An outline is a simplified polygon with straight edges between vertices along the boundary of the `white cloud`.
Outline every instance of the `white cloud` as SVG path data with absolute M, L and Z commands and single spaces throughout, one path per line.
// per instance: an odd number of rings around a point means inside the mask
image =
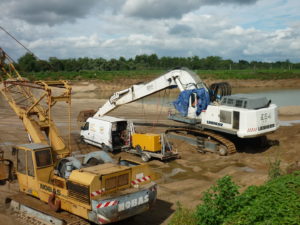
M 300 48 L 300 22 L 296 20 L 298 13 L 294 8 L 299 5 L 298 0 L 291 0 L 285 4 L 279 0 L 261 0 L 254 4 L 240 6 L 240 1 L 225 1 L 231 3 L 228 7 L 222 0 L 209 1 L 205 0 L 172 1 L 142 0 L 119 0 L 115 1 L 103 0 L 96 3 L 92 2 L 81 11 L 76 8 L 88 3 L 77 2 L 78 6 L 73 9 L 71 5 L 65 18 L 59 16 L 67 9 L 58 9 L 61 4 L 58 0 L 49 0 L 49 14 L 54 13 L 58 17 L 49 18 L 41 23 L 32 22 L 25 10 L 18 7 L 7 11 L 14 12 L 21 9 L 22 15 L 7 14 L 0 18 L 0 25 L 7 29 L 41 58 L 46 59 L 52 55 L 60 58 L 91 57 L 117 58 L 121 56 L 132 57 L 138 54 L 147 54 L 156 53 L 160 56 L 190 56 L 197 55 L 201 57 L 212 55 L 217 55 L 224 58 L 254 60 L 284 60 L 288 58 L 293 61 L 300 61 L 300 57 L 297 53 Z M 26 52 L 5 34 L 0 31 L 0 42 L 2 47 L 16 59 Z M 153 19 L 138 19 L 133 10 L 144 8 L 141 12 L 147 11 L 159 14 Z M 273 18 L 275 22 L 277 18 L 284 18 L 284 23 L 278 23 L 278 27 L 274 28 Z M 279 5 L 289 13 L 287 18 L 279 9 Z M 172 7 L 178 7 L 178 16 L 173 15 Z M 44 6 L 37 4 L 36 9 L 47 10 Z M 169 10 L 170 14 L 164 15 L 164 10 Z M 33 4 L 33 0 L 26 0 L 27 3 Z M 15 4 L 18 0 L 14 0 L 8 4 Z M 251 4 L 257 1 L 246 1 Z M 3 0 L 0 4 L 3 7 Z M 200 8 L 196 10 L 200 3 Z M 293 18 L 290 22 L 288 18 Z M 70 0 L 66 1 L 70 4 Z M 75 12 L 79 12 L 77 16 Z
M 88 15 L 89 13 L 97 3 L 97 0 L 89 0 L 83 5 L 81 0 L 49 0 L 45 1 L 27 0 L 11 0 L 9 1 L 5 0 L 0 3 L 0 7 L 3 9 L 2 16 L 12 16 L 15 18 L 26 21 L 32 24 L 47 24 L 52 26 L 56 24 L 60 24 L 64 22 L 75 22 L 77 18 L 82 18 Z
M 198 9 L 202 6 L 209 5 L 217 5 L 221 4 L 225 5 L 232 4 L 239 4 L 237 5 L 246 4 L 253 4 L 258 0 L 184 0 L 186 1 L 178 0 L 162 0 L 164 1 L 158 0 L 127 0 L 122 8 L 122 12 L 129 16 L 133 16 L 146 19 L 171 18 L 179 18 L 183 15 L 189 12 L 194 11 Z

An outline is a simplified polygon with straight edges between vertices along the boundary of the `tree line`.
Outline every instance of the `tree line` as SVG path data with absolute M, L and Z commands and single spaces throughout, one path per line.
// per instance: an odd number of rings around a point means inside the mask
M 148 54 L 137 55 L 133 58 L 127 59 L 123 57 L 119 57 L 119 59 L 89 58 L 87 57 L 79 58 L 59 59 L 55 57 L 51 57 L 47 60 L 43 60 L 37 59 L 33 54 L 27 53 L 19 58 L 16 66 L 20 70 L 25 72 L 60 71 L 70 71 L 93 70 L 105 71 L 138 70 L 161 69 L 166 70 L 178 67 L 186 67 L 193 70 L 224 70 L 247 69 L 255 70 L 258 69 L 285 69 L 289 70 L 294 69 L 300 69 L 300 63 L 292 63 L 288 60 L 283 61 L 269 62 L 253 61 L 249 62 L 245 60 L 240 60 L 236 62 L 230 59 L 224 59 L 218 56 L 209 56 L 205 58 L 201 58 L 197 56 L 189 57 L 159 57 L 155 54 L 146 55 Z

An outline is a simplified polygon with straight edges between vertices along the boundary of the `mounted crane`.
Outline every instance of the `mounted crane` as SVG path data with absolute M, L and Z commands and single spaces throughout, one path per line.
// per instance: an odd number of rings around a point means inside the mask
M 146 211 L 154 204 L 157 193 L 156 184 L 152 181 L 153 175 L 148 165 L 124 159 L 116 162 L 106 153 L 102 151 L 91 152 L 87 154 L 72 154 L 69 146 L 64 143 L 52 118 L 51 108 L 58 102 L 71 103 L 71 88 L 66 81 L 38 81 L 32 82 L 23 78 L 14 67 L 12 59 L 0 48 L 0 67 L 2 71 L 0 92 L 16 114 L 22 121 L 32 143 L 14 146 L 12 152 L 16 157 L 17 161 L 16 170 L 20 193 L 5 199 L 10 204 L 10 208 L 21 215 L 25 214 L 49 224 L 88 224 L 89 221 L 98 224 L 106 224 L 124 219 Z
M 229 137 L 247 138 L 251 138 L 264 136 L 268 133 L 275 131 L 279 126 L 277 106 L 265 97 L 253 97 L 245 95 L 231 95 L 231 89 L 228 83 L 215 83 L 208 88 L 198 75 L 186 69 L 175 69 L 147 83 L 133 85 L 129 88 L 115 92 L 103 106 L 89 119 L 100 119 L 108 113 L 120 106 L 140 99 L 166 89 L 177 88 L 181 91 L 178 99 L 173 103 L 177 112 L 171 111 L 168 118 L 189 125 L 183 128 L 172 128 L 167 130 L 166 133 L 175 133 L 179 135 L 187 135 L 191 134 L 197 137 L 198 150 L 201 152 L 215 152 L 221 155 L 231 154 L 236 152 L 236 147 Z M 83 129 L 80 134 L 86 142 L 90 142 L 87 136 L 88 131 Z

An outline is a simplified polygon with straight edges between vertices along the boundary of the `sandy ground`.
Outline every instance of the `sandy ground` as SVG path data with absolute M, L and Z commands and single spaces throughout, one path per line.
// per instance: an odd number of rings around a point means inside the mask
M 176 208 L 176 201 L 181 202 L 185 207 L 192 208 L 200 203 L 201 193 L 215 183 L 215 181 L 225 175 L 231 175 L 236 183 L 243 189 L 250 185 L 259 185 L 265 182 L 268 178 L 268 170 L 270 163 L 277 159 L 281 160 L 281 166 L 284 171 L 300 159 L 300 124 L 297 123 L 292 126 L 282 126 L 275 132 L 267 136 L 269 140 L 279 140 L 279 146 L 272 146 L 262 149 L 250 143 L 243 145 L 240 151 L 233 155 L 223 157 L 218 155 L 208 153 L 204 154 L 197 153 L 194 147 L 182 141 L 172 140 L 175 146 L 181 155 L 181 159 L 166 162 L 162 162 L 158 160 L 153 160 L 149 162 L 150 165 L 157 174 L 159 187 L 158 192 L 158 199 L 156 205 L 149 211 L 130 219 L 117 223 L 120 224 L 152 224 L 156 225 L 163 224 L 167 224 L 169 219 Z M 98 149 L 88 145 L 79 144 L 78 140 L 79 134 L 79 125 L 76 120 L 78 114 L 81 110 L 92 109 L 96 109 L 103 104 L 104 100 L 93 99 L 98 95 L 96 90 L 99 83 L 92 83 L 82 82 L 77 84 L 73 89 L 75 98 L 72 103 L 72 121 L 71 144 L 73 151 L 79 151 L 83 152 L 92 151 Z M 163 108 L 158 105 L 146 105 L 138 103 L 133 103 L 120 107 L 108 115 L 131 119 L 137 122 L 145 121 L 153 124 L 153 126 L 145 127 L 137 127 L 138 131 L 157 132 L 163 132 L 164 128 L 160 128 L 154 125 L 158 123 L 170 123 L 167 119 L 168 108 Z M 28 142 L 27 135 L 20 121 L 6 103 L 1 100 L 0 123 L 1 138 L 0 139 L 1 147 L 5 152 L 5 156 L 10 158 L 10 149 L 12 144 L 24 143 Z M 16 183 L 12 183 L 4 186 L 0 186 L 0 221 L 7 221 L 6 224 L 17 224 L 17 222 L 5 214 L 5 205 L 3 204 L 5 197 L 17 192 L 18 187 Z M 54 120 L 66 141 L 68 136 L 67 111 L 67 107 L 60 104 L 53 111 Z M 279 111 L 281 120 L 300 120 L 300 106 L 282 107 Z M 116 158 L 121 157 L 133 158 L 140 161 L 140 158 L 126 153 L 119 153 L 112 156 Z M 300 79 L 298 82 L 300 87 Z M 77 95 L 81 99 L 76 98 Z

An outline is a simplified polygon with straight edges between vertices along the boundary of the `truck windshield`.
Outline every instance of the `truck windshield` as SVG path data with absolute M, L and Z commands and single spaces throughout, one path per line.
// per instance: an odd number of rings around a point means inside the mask
M 84 126 L 81 127 L 81 130 L 89 130 L 89 122 L 86 122 Z
M 36 151 L 35 153 L 36 163 L 38 168 L 41 167 L 46 167 L 52 165 L 52 158 L 51 154 L 50 149 L 44 149 L 46 150 Z

